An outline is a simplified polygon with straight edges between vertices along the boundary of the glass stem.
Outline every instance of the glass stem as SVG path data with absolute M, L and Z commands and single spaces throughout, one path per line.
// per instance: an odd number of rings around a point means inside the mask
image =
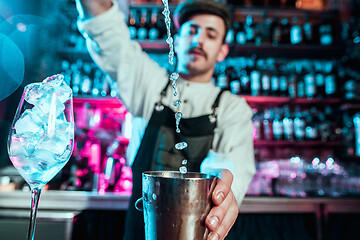
M 29 228 L 27 238 L 27 240 L 34 240 L 35 230 L 36 221 L 36 217 L 37 213 L 39 200 L 41 191 L 42 190 L 38 188 L 34 188 L 31 192 L 31 211 Z

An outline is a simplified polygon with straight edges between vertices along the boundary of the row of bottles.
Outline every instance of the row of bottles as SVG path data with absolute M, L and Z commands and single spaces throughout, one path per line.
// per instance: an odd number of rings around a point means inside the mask
M 341 129 L 337 123 L 339 122 L 330 106 L 326 106 L 322 108 L 314 107 L 303 109 L 300 105 L 296 105 L 291 108 L 287 104 L 283 107 L 276 107 L 266 108 L 262 110 L 254 109 L 253 124 L 253 139 L 256 141 L 260 140 L 273 141 L 283 140 L 288 141 L 330 141 L 341 140 Z
M 129 30 L 131 39 L 146 40 L 151 40 L 166 39 L 166 26 L 164 21 L 164 17 L 162 13 L 162 7 L 156 7 L 148 8 L 144 7 L 138 8 L 133 7 L 130 10 L 128 21 Z
M 273 58 L 258 59 L 254 58 L 241 57 L 239 58 L 230 58 L 216 66 L 214 78 L 216 85 L 222 88 L 231 90 L 234 94 L 258 96 L 278 96 L 296 98 L 330 98 L 339 96 L 336 67 L 334 61 L 326 60 L 311 60 L 307 59 L 301 60 L 277 59 Z
M 61 61 L 61 66 L 65 79 L 66 83 L 72 88 L 74 97 L 81 96 L 103 97 L 107 96 L 116 97 L 117 95 L 117 89 L 116 82 L 112 81 L 109 76 L 105 74 L 99 69 L 95 63 L 91 62 L 85 62 L 79 59 L 75 63 L 71 63 L 66 60 Z
M 330 18 L 316 18 L 316 19 L 307 12 L 302 15 L 290 17 L 282 17 L 279 13 L 275 14 L 271 14 L 265 10 L 261 16 L 257 16 L 249 14 L 240 13 L 235 16 L 230 30 L 227 37 L 227 42 L 241 45 L 249 43 L 253 43 L 259 46 L 263 44 L 272 44 L 274 47 L 282 44 L 303 45 L 301 44 L 322 45 L 330 45 L 334 43 L 336 39 L 333 25 Z

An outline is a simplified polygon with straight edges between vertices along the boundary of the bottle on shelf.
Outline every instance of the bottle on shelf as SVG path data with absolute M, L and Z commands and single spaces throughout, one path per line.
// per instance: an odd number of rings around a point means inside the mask
M 239 76 L 240 74 L 241 91 L 242 94 L 246 95 L 250 95 L 251 93 L 251 87 L 250 82 L 251 84 L 249 73 L 250 73 L 250 69 L 251 68 L 247 67 L 243 70 L 241 70 Z
M 271 82 L 271 92 L 273 96 L 280 96 L 280 85 L 279 72 L 277 64 L 271 69 L 273 72 L 270 82 Z
M 331 23 L 325 22 L 319 26 L 319 35 L 320 45 L 329 45 L 333 44 L 333 31 Z
M 244 29 L 246 37 L 246 42 L 249 43 L 254 43 L 255 39 L 255 31 L 253 22 L 253 18 L 252 15 L 248 15 L 246 18 Z
M 151 18 L 149 28 L 148 34 L 149 38 L 149 40 L 156 40 L 160 38 L 159 35 L 160 35 L 158 25 L 158 9 L 154 8 L 151 12 Z
M 288 95 L 288 78 L 286 74 L 287 70 L 287 66 L 285 65 L 281 65 L 280 68 L 279 86 L 280 94 L 281 97 L 287 97 Z
M 252 117 L 253 128 L 253 140 L 256 141 L 263 139 L 262 132 L 262 127 L 261 127 L 263 120 L 263 113 L 262 113 L 255 108 L 252 109 L 253 113 L 253 119 Z
M 270 108 L 266 108 L 264 111 L 264 116 L 262 124 L 263 132 L 264 136 L 264 140 L 265 140 L 269 141 L 274 140 L 273 126 L 274 114 L 274 110 Z
M 308 12 L 304 13 L 304 22 L 302 28 L 304 39 L 303 39 L 305 44 L 314 44 L 314 40 L 313 25 L 311 21 L 310 22 L 310 17 Z
M 301 25 L 300 25 L 298 17 L 293 17 L 292 20 L 292 25 L 290 31 L 290 43 L 294 45 L 297 45 L 302 44 L 303 39 L 303 35 Z
M 304 77 L 304 78 L 305 96 L 309 99 L 313 99 L 316 95 L 316 89 L 314 73 L 312 67 L 308 62 L 306 65 L 307 69 L 306 67 L 307 72 Z
M 332 98 L 337 96 L 337 74 L 334 65 L 334 63 L 330 61 L 331 62 L 327 62 L 325 66 L 325 80 L 324 78 L 325 84 L 325 96 L 329 98 Z
M 319 123 L 317 115 L 318 115 L 318 111 L 316 107 L 312 107 L 311 106 L 310 111 L 306 112 L 305 119 L 306 124 L 305 131 L 305 139 L 311 141 L 319 140 L 319 133 L 318 131 L 320 127 L 320 123 Z
M 251 95 L 254 96 L 260 96 L 261 94 L 261 78 L 260 73 L 257 69 L 256 67 L 255 67 L 250 70 L 250 77 L 251 91 Z M 257 67 L 257 64 L 256 65 Z
M 236 43 L 242 45 L 246 43 L 247 41 L 246 33 L 244 27 L 244 23 L 238 21 L 234 23 L 235 37 L 235 39 Z
M 295 110 L 294 127 L 294 132 L 295 140 L 300 141 L 306 140 L 305 139 L 305 123 L 304 114 L 301 110 L 300 106 L 295 106 Z
M 284 108 L 283 129 L 284 127 L 284 139 L 288 141 L 290 141 L 294 140 L 294 122 L 291 111 L 290 112 L 290 107 L 287 105 L 285 105 Z
M 133 8 L 131 8 L 130 11 L 128 23 L 128 27 L 131 39 L 136 39 L 137 37 L 137 31 L 139 27 L 138 18 L 138 14 L 137 9 Z
M 261 68 L 262 73 L 261 76 L 261 80 L 262 96 L 270 96 L 271 94 L 271 87 L 270 76 L 270 72 L 268 70 L 264 70 L 267 69 L 266 65 L 262 65 Z
M 148 12 L 147 8 L 142 8 L 141 11 L 139 27 L 137 31 L 137 38 L 140 40 L 144 40 L 148 38 L 148 31 L 149 27 L 148 20 Z
M 323 66 L 324 62 L 323 61 L 321 62 L 315 62 L 314 65 L 314 73 L 316 89 L 316 97 L 320 99 L 324 98 L 325 96 L 325 80 L 323 70 Z
M 282 108 L 280 108 L 276 107 L 274 111 L 274 116 L 273 123 L 272 123 L 274 139 L 277 140 L 283 140 L 284 138 L 284 125 L 282 113 Z
M 275 48 L 277 46 L 281 43 L 281 39 L 282 31 L 280 21 L 278 17 L 274 17 L 271 28 L 272 38 L 272 44 Z

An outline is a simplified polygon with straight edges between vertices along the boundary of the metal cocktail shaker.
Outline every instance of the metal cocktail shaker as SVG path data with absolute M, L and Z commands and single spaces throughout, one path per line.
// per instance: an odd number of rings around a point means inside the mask
M 189 172 L 183 175 L 179 172 L 165 171 L 151 171 L 142 173 L 142 179 L 143 197 L 136 202 L 136 209 L 144 211 L 145 233 L 147 240 L 163 240 L 167 239 L 178 240 L 199 240 L 206 239 L 209 232 L 205 225 L 205 219 L 212 206 L 212 193 L 217 181 L 216 177 L 210 175 L 199 173 Z M 140 206 L 142 202 L 143 207 Z

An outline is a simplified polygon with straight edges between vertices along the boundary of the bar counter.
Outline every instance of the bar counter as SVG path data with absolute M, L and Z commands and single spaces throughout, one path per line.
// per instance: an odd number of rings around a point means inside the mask
M 246 196 L 240 208 L 240 213 L 305 213 L 316 212 L 320 210 L 326 213 L 360 213 L 360 198 L 301 198 L 279 197 L 270 197 Z M 130 196 L 125 194 L 106 193 L 102 194 L 95 192 L 73 191 L 44 191 L 40 196 L 39 210 L 68 211 L 72 211 L 76 212 L 86 210 L 126 210 Z M 9 192 L 0 192 L 0 209 L 30 209 L 30 192 L 18 191 L 11 191 Z
M 303 198 L 246 196 L 240 208 L 240 216 L 234 226 L 227 239 L 249 239 L 238 233 L 253 236 L 258 233 L 259 237 L 250 239 L 264 239 L 258 231 L 258 226 L 274 230 L 272 239 L 293 239 L 294 235 L 299 237 L 294 239 L 312 239 L 316 240 L 335 239 L 339 236 L 337 234 L 345 228 L 354 236 L 348 239 L 358 239 L 357 222 L 360 211 L 360 198 Z M 113 230 L 111 237 L 106 239 L 115 239 L 124 230 L 120 227 L 123 223 L 130 196 L 126 194 L 105 193 L 74 191 L 44 191 L 40 197 L 38 217 L 38 239 L 49 239 L 49 236 L 57 236 L 59 240 L 98 239 L 104 239 L 102 235 L 104 229 L 109 229 L 109 224 Z M 0 224 L 0 235 L 15 239 L 23 239 L 21 231 L 26 233 L 27 220 L 30 213 L 30 192 L 18 191 L 0 192 Z M 89 222 L 94 221 L 96 227 L 87 232 L 79 226 L 86 226 Z M 341 224 L 334 228 L 330 225 L 334 223 Z M 93 219 L 109 219 L 104 222 Z M 349 221 L 353 222 L 352 226 L 348 226 Z M 306 224 L 301 226 L 298 222 Z M 248 225 L 249 222 L 256 225 Z M 11 230 L 9 226 L 15 226 Z M 248 226 L 254 226 L 252 230 Z M 330 234 L 334 238 L 328 238 Z M 250 232 L 245 234 L 244 230 Z M 76 224 L 80 219 L 80 224 Z M 280 225 L 276 223 L 282 221 Z M 20 233 L 20 237 L 15 237 Z M 86 224 L 82 225 L 81 221 Z

